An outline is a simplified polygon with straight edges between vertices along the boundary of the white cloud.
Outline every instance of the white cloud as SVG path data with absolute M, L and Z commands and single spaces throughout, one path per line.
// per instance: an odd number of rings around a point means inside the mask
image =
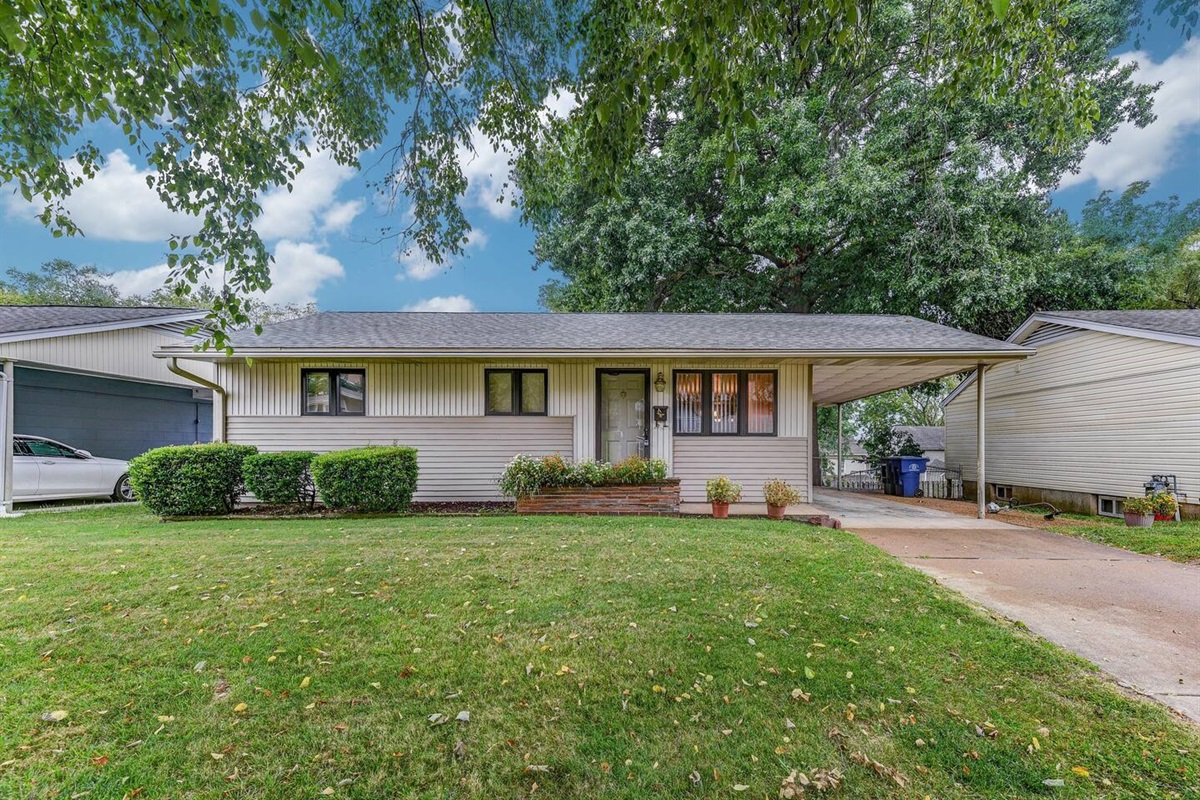
M 173 235 L 184 235 L 196 232 L 201 225 L 196 217 L 169 209 L 146 181 L 156 173 L 135 165 L 125 151 L 118 149 L 108 154 L 105 164 L 94 178 L 85 180 L 66 201 L 67 211 L 86 236 L 95 239 L 128 242 L 162 242 Z M 286 186 L 276 187 L 261 197 L 262 212 L 255 224 L 256 231 L 267 241 L 308 239 L 319 233 L 344 232 L 367 205 L 362 199 L 338 202 L 337 193 L 356 173 L 356 169 L 337 164 L 328 153 L 316 151 L 303 159 L 303 168 L 294 181 L 291 193 Z M 6 193 L 3 204 L 9 215 L 33 221 L 41 208 L 39 203 L 27 203 L 18 193 Z M 67 168 L 73 174 L 79 174 L 79 166 L 67 161 Z
M 432 261 L 415 245 L 411 245 L 406 249 L 397 251 L 396 258 L 402 269 L 396 276 L 398 280 L 410 279 L 418 281 L 428 280 L 451 269 L 455 262 L 451 259 L 439 264 Z M 487 245 L 488 238 L 485 232 L 479 229 L 473 229 L 467 236 L 468 240 L 465 246 L 466 251 L 481 250 Z
M 292 183 L 292 191 L 285 186 L 279 186 L 266 193 L 260 200 L 262 212 L 254 227 L 265 240 L 309 238 L 319 225 L 324 230 L 344 230 L 364 207 L 363 201 L 336 202 L 336 196 L 341 186 L 356 174 L 355 168 L 339 165 L 328 152 L 316 151 L 303 159 L 303 167 Z
M 402 311 L 431 312 L 470 312 L 476 310 L 475 303 L 465 296 L 460 294 L 449 296 L 438 296 L 425 299 L 404 307 Z
M 323 252 L 320 246 L 314 243 L 280 240 L 275 247 L 272 269 L 272 287 L 264 294 L 256 294 L 251 296 L 273 303 L 302 305 L 315 301 L 315 292 L 326 282 L 344 277 L 344 268 L 337 259 Z M 113 273 L 110 280 L 124 295 L 145 295 L 162 288 L 171 271 L 164 263 L 139 270 L 124 270 Z M 218 269 L 202 278 L 202 283 L 219 288 L 223 277 Z
M 107 155 L 105 164 L 92 179 L 86 179 L 64 203 L 72 219 L 87 237 L 102 240 L 137 242 L 163 241 L 174 234 L 185 235 L 199 230 L 199 222 L 194 216 L 172 211 L 163 204 L 156 191 L 147 184 L 147 179 L 155 173 L 136 167 L 123 150 L 118 149 Z M 42 208 L 38 202 L 28 203 L 17 192 L 5 196 L 5 208 L 10 215 L 33 220 Z M 74 175 L 80 174 L 80 168 L 73 162 L 67 162 L 67 169 Z
M 1141 130 L 1128 122 L 1120 126 L 1107 144 L 1096 143 L 1090 146 L 1077 173 L 1064 176 L 1060 183 L 1060 189 L 1094 180 L 1099 189 L 1120 189 L 1135 181 L 1155 179 L 1168 170 L 1182 140 L 1200 126 L 1200 38 L 1194 38 L 1159 65 L 1147 53 L 1139 51 L 1118 56 L 1122 63 L 1137 62 L 1140 68 L 1135 76 L 1138 81 L 1151 84 L 1162 82 L 1162 87 L 1154 94 L 1154 110 L 1158 119 Z
M 513 155 L 512 150 L 504 143 L 497 149 L 477 126 L 472 126 L 470 133 L 470 147 L 459 146 L 456 151 L 462 172 L 469 182 L 465 197 L 467 204 L 487 211 L 491 216 L 503 220 L 511 220 L 518 211 L 511 203 L 520 197 L 518 189 L 510 183 Z M 553 119 L 565 119 L 578 105 L 578 99 L 573 93 L 552 91 L 543 101 L 543 106 L 539 116 L 544 126 Z

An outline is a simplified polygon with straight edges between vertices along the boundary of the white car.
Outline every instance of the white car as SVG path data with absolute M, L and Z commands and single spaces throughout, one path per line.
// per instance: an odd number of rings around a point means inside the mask
M 134 501 L 126 461 L 92 456 L 88 451 L 74 448 L 59 442 L 41 437 L 25 435 L 14 435 L 13 472 L 13 501 L 22 502 L 74 498 L 111 497 L 114 501 Z

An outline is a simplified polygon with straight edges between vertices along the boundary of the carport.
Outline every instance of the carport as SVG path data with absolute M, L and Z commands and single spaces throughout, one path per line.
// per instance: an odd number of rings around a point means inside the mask
M 58 440 L 100 456 L 128 459 L 156 446 L 209 441 L 212 437 L 212 392 L 174 373 L 151 353 L 159 346 L 186 342 L 186 331 L 200 323 L 205 313 L 194 309 L 129 307 L 0 306 L 0 362 L 3 366 L 5 410 L 0 416 L 0 438 L 5 454 L 5 474 L 9 474 L 13 433 L 28 434 Z M 4 480 L 3 508 L 10 507 L 11 485 Z M 203 373 L 208 365 L 194 365 Z

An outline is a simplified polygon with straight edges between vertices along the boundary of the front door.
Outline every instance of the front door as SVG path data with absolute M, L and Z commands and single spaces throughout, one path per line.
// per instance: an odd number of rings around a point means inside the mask
M 648 371 L 608 371 L 598 373 L 599 414 L 599 460 L 614 463 L 631 456 L 648 457 Z

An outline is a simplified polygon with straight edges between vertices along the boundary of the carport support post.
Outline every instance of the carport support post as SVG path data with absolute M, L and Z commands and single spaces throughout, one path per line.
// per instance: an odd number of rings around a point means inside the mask
M 0 428 L 0 447 L 2 451 L 0 457 L 0 516 L 21 516 L 12 512 L 13 480 L 12 472 L 13 466 L 14 383 L 14 363 L 6 359 L 3 363 L 3 372 L 0 378 Z
M 843 427 L 843 414 L 842 403 L 837 403 L 837 445 L 836 468 L 836 489 L 842 490 Z
M 977 463 L 976 467 L 977 489 L 977 518 L 986 519 L 986 487 L 985 464 L 985 374 L 986 366 L 978 363 L 976 375 L 977 397 Z

